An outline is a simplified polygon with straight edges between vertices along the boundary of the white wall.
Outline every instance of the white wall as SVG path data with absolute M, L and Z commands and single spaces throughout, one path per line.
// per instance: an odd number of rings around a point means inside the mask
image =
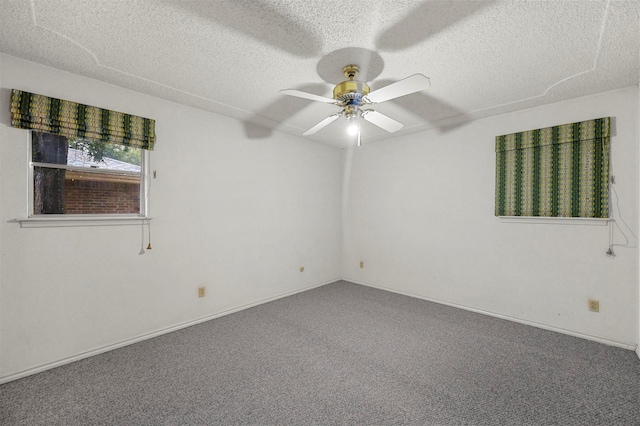
M 633 248 L 613 247 L 617 255 L 613 260 L 605 256 L 608 245 L 608 228 L 599 226 L 501 223 L 494 215 L 495 136 L 515 132 L 607 116 L 615 117 L 615 135 L 612 139 L 612 163 L 622 216 L 637 236 L 638 228 L 638 88 L 633 87 L 477 121 L 446 131 L 432 131 L 400 138 L 391 142 L 372 143 L 345 155 L 343 277 L 348 280 L 464 307 L 630 348 L 638 341 L 638 244 L 627 230 Z M 600 299 L 600 313 L 588 312 L 587 298 Z M 616 230 L 616 243 L 625 239 Z M 614 208 L 614 217 L 620 220 L 620 214 Z M 363 270 L 358 267 L 361 260 L 365 262 Z
M 340 279 L 341 150 L 275 132 L 269 139 L 247 139 L 240 121 L 197 110 L 0 54 L 0 164 L 0 382 L 90 353 L 205 317 Z M 151 167 L 158 172 L 151 189 L 152 249 L 141 256 L 141 226 L 116 226 L 26 229 L 11 221 L 27 214 L 27 131 L 9 127 L 9 89 L 15 88 L 157 119 L 157 147 L 151 154 Z M 207 297 L 197 299 L 197 286 L 207 285 Z

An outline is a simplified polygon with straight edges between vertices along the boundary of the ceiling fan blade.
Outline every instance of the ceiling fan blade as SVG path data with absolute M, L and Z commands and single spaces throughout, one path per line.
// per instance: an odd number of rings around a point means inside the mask
M 385 130 L 390 133 L 396 132 L 404 127 L 403 124 L 383 114 L 373 110 L 365 110 L 362 114 L 363 118 L 373 124 Z
M 411 76 L 376 90 L 368 94 L 366 97 L 371 103 L 378 103 L 403 96 L 423 90 L 431 86 L 429 78 L 421 74 L 415 74 Z
M 298 97 L 315 101 L 334 104 L 337 102 L 334 99 L 314 94 L 293 89 L 285 89 L 280 91 L 280 93 L 291 96 Z
M 302 134 L 305 136 L 314 134 L 334 121 L 342 115 L 341 113 L 336 113 L 326 118 L 316 125 Z

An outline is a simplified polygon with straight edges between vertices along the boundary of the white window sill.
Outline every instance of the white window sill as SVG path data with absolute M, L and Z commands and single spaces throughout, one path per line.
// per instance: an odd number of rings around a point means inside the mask
M 18 222 L 22 228 L 62 227 L 95 226 L 115 226 L 138 225 L 151 221 L 151 217 L 137 216 L 105 216 L 63 215 L 49 215 L 43 216 L 16 219 L 15 222 Z
M 503 223 L 515 223 L 538 224 L 570 225 L 606 226 L 612 219 L 608 218 L 588 218 L 566 217 L 540 217 L 518 216 L 499 216 L 500 221 Z

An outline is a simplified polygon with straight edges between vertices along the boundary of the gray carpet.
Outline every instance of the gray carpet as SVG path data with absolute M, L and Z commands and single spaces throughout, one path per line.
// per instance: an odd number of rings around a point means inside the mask
M 341 281 L 48 371 L 0 386 L 0 424 L 5 425 L 307 425 L 311 424 L 396 425 L 627 425 L 640 424 L 640 361 L 634 352 Z

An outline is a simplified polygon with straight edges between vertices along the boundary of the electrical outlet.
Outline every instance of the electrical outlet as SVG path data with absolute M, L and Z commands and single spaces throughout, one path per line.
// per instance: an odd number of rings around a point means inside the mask
M 364 261 L 360 261 L 359 264 L 360 268 L 363 269 L 364 267 Z
M 203 286 L 198 288 L 198 297 L 200 298 L 205 297 L 206 291 L 206 287 Z
M 302 266 L 299 268 L 300 272 L 304 272 L 304 266 Z
M 594 299 L 589 299 L 588 302 L 588 307 L 589 311 L 595 312 L 599 312 L 599 301 Z

